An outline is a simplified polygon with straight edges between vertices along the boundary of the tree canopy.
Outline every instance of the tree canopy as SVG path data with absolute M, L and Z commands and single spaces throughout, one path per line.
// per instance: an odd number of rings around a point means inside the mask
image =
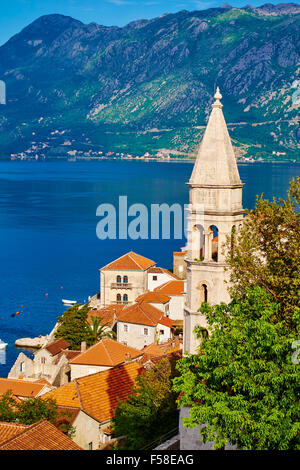
M 279 307 L 276 313 L 278 320 L 282 320 L 291 327 L 293 313 L 299 305 L 300 271 L 299 255 L 300 243 L 300 215 L 297 211 L 297 206 L 300 202 L 300 178 L 291 180 L 286 200 L 280 198 L 269 201 L 260 196 L 257 199 L 255 208 L 247 213 L 241 229 L 235 235 L 235 239 L 227 251 L 228 255 L 226 260 L 229 266 L 231 286 L 230 290 L 232 295 L 244 296 L 249 286 L 261 286 L 268 292 Z M 231 240 L 227 240 L 230 245 Z
M 67 309 L 61 317 L 58 317 L 58 323 L 59 325 L 55 334 L 55 338 L 63 338 L 69 342 L 72 350 L 79 350 L 82 342 L 86 342 L 89 347 L 93 344 L 93 338 L 88 325 L 87 320 L 88 313 L 90 309 L 89 304 L 82 305 L 78 304 Z
M 299 433 L 300 429 L 299 418 L 299 366 L 292 362 L 292 344 L 295 338 L 295 333 L 284 325 L 284 321 L 274 322 L 279 310 L 278 304 L 273 303 L 270 294 L 259 287 L 252 287 L 247 292 L 243 299 L 236 298 L 229 304 L 223 304 L 212 307 L 204 303 L 200 311 L 208 318 L 210 335 L 202 338 L 198 354 L 188 356 L 181 360 L 178 367 L 181 375 L 174 382 L 174 390 L 181 393 L 179 406 L 191 406 L 189 418 L 185 418 L 183 422 L 189 427 L 206 424 L 200 431 L 205 441 L 215 441 L 215 448 L 220 449 L 230 443 L 237 444 L 238 448 L 246 450 L 300 449 Z M 299 327 L 299 312 L 293 316 L 294 328 Z
M 175 364 L 173 359 L 165 358 L 137 378 L 135 387 L 126 402 L 120 402 L 116 410 L 112 425 L 116 436 L 127 436 L 126 449 L 140 449 L 174 428 L 178 425 L 178 414 L 176 402 L 176 395 L 172 389 L 172 379 L 175 374 Z

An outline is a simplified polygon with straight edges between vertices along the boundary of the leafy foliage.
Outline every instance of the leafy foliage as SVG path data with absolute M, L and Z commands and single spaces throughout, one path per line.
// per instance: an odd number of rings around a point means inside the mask
M 0 398 L 0 421 L 3 422 L 11 422 L 15 420 L 16 416 L 16 403 L 15 399 L 11 396 L 11 391 L 7 391 L 7 392 L 3 394 Z
M 17 420 L 23 424 L 32 424 L 42 419 L 46 419 L 53 424 L 58 414 L 58 407 L 54 399 L 49 398 L 45 399 L 39 398 L 32 398 L 24 400 L 17 404 Z
M 72 350 L 79 350 L 81 346 L 81 342 L 85 342 L 90 347 L 93 343 L 93 337 L 89 328 L 87 321 L 87 316 L 90 309 L 89 304 L 82 306 L 78 304 L 67 309 L 61 317 L 58 317 L 58 321 L 59 325 L 55 335 L 56 338 L 63 338 L 69 342 Z
M 88 326 L 89 332 L 92 338 L 93 344 L 96 343 L 102 339 L 107 338 L 114 339 L 116 338 L 116 334 L 110 327 L 108 323 L 102 324 L 103 318 L 94 316 L 91 317 L 92 322 L 91 326 L 88 322 Z
M 241 229 L 237 233 L 233 250 L 229 250 L 227 260 L 230 270 L 230 280 L 232 284 L 231 294 L 243 297 L 249 286 L 259 286 L 265 289 L 279 306 L 275 314 L 278 321 L 282 321 L 290 327 L 294 325 L 292 318 L 296 308 L 299 307 L 300 270 L 299 256 L 300 238 L 300 214 L 296 212 L 296 204 L 300 202 L 300 178 L 292 179 L 286 201 L 280 198 L 277 202 L 275 198 L 270 202 L 260 197 L 257 200 L 254 210 L 248 212 Z
M 72 438 L 72 437 L 76 431 L 74 427 L 68 422 L 72 416 L 68 411 L 60 411 L 55 400 L 51 398 L 43 398 L 39 397 L 35 398 L 30 398 L 25 400 L 19 401 L 14 398 L 10 390 L 8 391 L 0 397 L 0 421 L 7 422 L 15 422 L 22 424 L 31 425 L 41 420 L 46 419 L 53 424 L 63 432 L 67 434 Z
M 299 366 L 292 363 L 292 343 L 295 338 L 295 331 L 299 331 L 300 314 L 298 309 L 290 320 L 292 328 L 288 328 L 285 321 L 273 321 L 279 318 L 280 305 L 274 303 L 270 294 L 259 287 L 251 287 L 242 299 L 236 297 L 229 305 L 223 304 L 212 307 L 204 303 L 200 311 L 207 316 L 211 335 L 207 338 L 203 337 L 198 354 L 189 356 L 181 360 L 178 367 L 181 375 L 174 380 L 174 391 L 182 392 L 179 402 L 180 406 L 190 406 L 190 417 L 183 420 L 186 426 L 192 427 L 206 423 L 200 430 L 204 441 L 214 441 L 216 449 L 221 449 L 229 443 L 237 444 L 239 449 L 250 450 L 279 450 L 300 448 L 299 433 L 300 429 L 299 418 Z
M 127 449 L 139 449 L 152 442 L 157 438 L 176 427 L 178 423 L 178 415 L 176 401 L 176 395 L 172 389 L 172 379 L 175 374 L 175 364 L 173 360 L 165 358 L 136 379 L 137 383 L 132 393 L 129 397 L 126 402 L 120 402 L 115 414 L 113 421 L 114 434 L 117 436 L 128 435 L 127 445 Z

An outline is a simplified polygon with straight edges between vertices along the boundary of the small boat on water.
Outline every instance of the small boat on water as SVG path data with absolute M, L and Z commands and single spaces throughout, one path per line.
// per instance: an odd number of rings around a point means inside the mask
M 74 305 L 78 302 L 77 301 L 73 300 L 68 300 L 62 299 L 62 303 L 65 305 Z
M 8 344 L 8 343 L 3 342 L 0 338 L 0 350 L 4 350 Z

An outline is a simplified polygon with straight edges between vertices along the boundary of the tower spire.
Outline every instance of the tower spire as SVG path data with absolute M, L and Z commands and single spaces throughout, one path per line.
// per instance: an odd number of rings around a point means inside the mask
M 241 183 L 234 153 L 231 141 L 223 114 L 222 110 L 223 106 L 221 102 L 222 96 L 218 86 L 214 97 L 215 101 L 212 105 L 212 110 L 209 119 L 197 156 L 193 171 L 189 183 L 190 185 L 221 186 L 231 186 L 240 185 Z

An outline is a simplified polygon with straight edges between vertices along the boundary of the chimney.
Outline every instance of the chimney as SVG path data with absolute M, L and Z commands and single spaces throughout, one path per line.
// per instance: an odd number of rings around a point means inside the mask
M 82 342 L 81 343 L 81 353 L 85 352 L 86 350 L 86 342 L 84 341 Z
M 131 357 L 130 353 L 126 353 L 125 356 L 125 362 L 127 362 L 131 360 Z

